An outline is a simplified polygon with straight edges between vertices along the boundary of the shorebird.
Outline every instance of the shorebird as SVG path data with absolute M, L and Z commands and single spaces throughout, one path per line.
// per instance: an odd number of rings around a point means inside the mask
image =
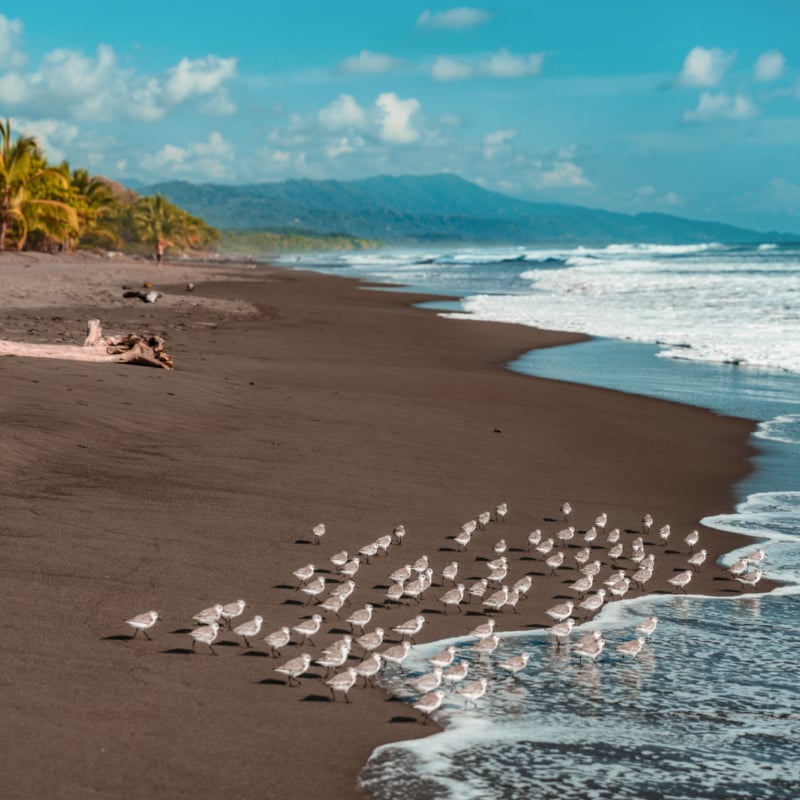
M 350 703 L 349 696 L 349 691 L 356 682 L 357 676 L 355 669 L 352 667 L 347 667 L 344 671 L 337 674 L 325 681 L 326 685 L 330 686 L 332 699 L 335 701 L 335 692 L 338 691 L 344 694 L 346 702 Z
M 644 590 L 644 585 L 652 578 L 653 572 L 652 568 L 640 567 L 631 576 L 631 580 L 639 590 Z
M 504 522 L 508 511 L 507 503 L 503 502 L 496 506 L 495 511 L 495 520 Z
M 668 523 L 659 528 L 658 535 L 661 541 L 662 545 L 666 546 L 668 540 L 671 534 L 671 527 Z
M 520 592 L 516 589 L 510 589 L 505 601 L 504 607 L 507 606 L 511 607 L 514 613 L 518 613 L 516 607 L 520 599 Z
M 278 657 L 280 654 L 280 650 L 290 642 L 291 634 L 290 629 L 286 626 L 284 626 L 279 629 L 271 633 L 264 637 L 263 641 L 269 646 L 274 657 Z
M 426 660 L 434 667 L 439 667 L 443 669 L 450 666 L 453 662 L 456 651 L 455 645 L 449 645 L 441 651 Z
M 504 586 L 499 590 L 492 593 L 488 598 L 484 599 L 482 603 L 485 608 L 496 611 L 500 611 L 507 601 L 509 594 L 508 586 Z
M 614 545 L 618 543 L 621 536 L 620 528 L 615 528 L 607 533 L 606 540 L 607 544 Z
M 437 690 L 424 696 L 413 705 L 414 708 L 426 715 L 426 719 L 441 706 L 445 696 L 445 692 L 441 690 Z
M 411 649 L 411 643 L 407 640 L 403 640 L 400 644 L 387 648 L 382 654 L 383 660 L 396 665 L 402 670 L 402 665 Z
M 343 648 L 328 648 L 328 651 L 324 652 L 320 658 L 316 660 L 316 664 L 323 666 L 326 670 L 326 675 L 330 674 L 330 672 L 343 666 L 347 661 L 349 657 L 349 649 Z
M 322 617 L 318 614 L 313 614 L 311 618 L 304 621 L 292 627 L 293 631 L 300 635 L 300 639 L 299 644 L 303 644 L 306 639 L 314 647 L 311 637 L 319 631 L 322 621 Z
M 570 585 L 569 588 L 573 591 L 577 592 L 582 600 L 587 592 L 592 588 L 593 582 L 593 577 L 590 575 L 585 575 Z
M 577 566 L 580 567 L 584 566 L 589 560 L 591 557 L 591 552 L 589 548 L 585 547 L 575 552 L 573 556 Z
M 320 544 L 322 538 L 326 532 L 326 527 L 324 523 L 320 523 L 312 527 L 312 533 L 314 540 L 316 544 Z
M 203 625 L 189 632 L 193 640 L 192 649 L 194 652 L 195 646 L 198 642 L 207 645 L 212 655 L 216 655 L 212 645 L 218 634 L 219 630 L 219 623 L 215 622 L 208 625 Z
M 468 635 L 477 637 L 479 639 L 485 638 L 493 633 L 496 623 L 495 618 L 487 618 L 486 622 L 479 625 L 471 631 L 470 631 Z
M 461 609 L 460 604 L 464 598 L 465 588 L 463 583 L 458 583 L 456 587 L 450 590 L 440 597 L 440 602 L 444 603 L 446 614 L 448 606 L 454 605 L 461 614 Z
M 645 637 L 639 636 L 631 640 L 625 642 L 616 648 L 623 656 L 629 656 L 635 659 L 640 652 L 645 642 Z
M 408 636 L 413 643 L 415 637 L 420 631 L 425 623 L 425 618 L 422 614 L 417 616 L 391 629 L 404 637 Z
M 332 643 L 323 649 L 322 654 L 326 657 L 335 656 L 339 654 L 344 654 L 345 660 L 349 657 L 352 647 L 353 638 L 349 635 L 345 635 Z
M 485 511 L 478 514 L 477 519 L 478 525 L 481 530 L 485 530 L 486 525 L 488 524 L 491 519 L 491 514 L 489 511 Z
M 355 589 L 355 582 L 352 580 L 348 580 L 336 586 L 331 590 L 331 595 L 342 598 L 343 602 L 348 602 L 348 599 Z
M 356 639 L 356 643 L 367 653 L 372 652 L 382 645 L 384 638 L 384 629 L 380 627 L 376 627 L 372 632 L 367 633 Z
M 749 563 L 744 557 L 733 564 L 728 570 L 732 575 L 737 576 L 742 574 L 748 570 Z
M 395 570 L 390 574 L 389 579 L 396 582 L 403 583 L 407 581 L 411 576 L 413 571 L 410 563 L 405 565 Z
M 360 567 L 360 559 L 357 555 L 344 564 L 338 571 L 346 578 L 352 579 L 358 571 Z
M 458 562 L 454 561 L 446 565 L 442 570 L 442 585 L 444 585 L 444 581 L 449 581 L 455 585 L 455 579 L 458 573 L 458 569 L 459 567 Z
M 378 538 L 374 543 L 377 547 L 379 552 L 383 553 L 385 555 L 392 543 L 392 535 L 387 534 Z
M 685 593 L 685 586 L 691 581 L 693 574 L 692 570 L 684 570 L 668 580 L 668 582 L 677 588 L 682 589 Z
M 557 647 L 560 648 L 561 645 L 566 642 L 575 624 L 575 620 L 570 617 L 549 627 L 549 631 L 555 638 Z
M 707 557 L 707 549 L 702 549 L 695 553 L 688 559 L 688 563 L 694 568 L 699 570 L 699 569 L 705 561 Z
M 603 531 L 605 530 L 608 519 L 607 512 L 603 512 L 597 516 L 594 522 L 594 527 Z
M 343 550 L 335 554 L 329 559 L 331 563 L 337 571 L 348 561 L 349 556 L 347 550 Z
M 488 685 L 488 680 L 484 676 L 467 684 L 461 689 L 457 693 L 465 698 L 465 709 L 470 701 L 477 706 L 477 702 L 486 692 Z
M 372 604 L 367 603 L 364 607 L 355 611 L 346 618 L 346 621 L 351 625 L 351 630 L 355 630 L 356 627 L 360 628 L 362 632 L 364 628 L 371 620 L 373 612 L 373 608 Z
M 523 596 L 527 596 L 528 591 L 532 588 L 533 580 L 530 575 L 525 575 L 519 579 L 513 584 L 512 589 L 520 592 Z
M 573 601 L 569 600 L 567 602 L 561 603 L 546 610 L 545 613 L 558 622 L 562 622 L 572 615 L 574 609 L 574 605 Z
M 403 588 L 403 596 L 418 601 L 420 597 L 427 588 L 424 577 L 420 577 L 405 584 Z
M 622 543 L 618 543 L 609 548 L 608 554 L 610 560 L 615 561 L 621 557 L 622 557 L 624 551 L 624 547 Z
M 545 556 L 551 552 L 554 546 L 554 542 L 553 538 L 547 538 L 535 546 L 535 550 L 541 554 Z
M 209 625 L 214 622 L 219 622 L 223 608 L 222 604 L 215 604 L 214 606 L 204 609 L 193 616 L 192 619 L 200 624 Z
M 561 514 L 565 523 L 569 521 L 569 517 L 572 511 L 572 505 L 567 501 L 562 503 L 560 508 Z
M 398 583 L 396 582 L 389 586 L 385 594 L 385 598 L 387 602 L 400 603 L 404 595 L 404 587 L 402 583 Z
M 308 595 L 308 602 L 310 602 L 325 591 L 326 583 L 324 576 L 319 576 L 301 588 L 302 592 Z
M 466 550 L 471 540 L 472 534 L 466 531 L 462 531 L 454 537 L 454 541 L 463 549 L 461 550 Z
M 309 669 L 311 662 L 311 655 L 304 653 L 299 656 L 291 659 L 282 665 L 274 668 L 276 672 L 287 675 L 288 680 L 287 685 L 291 686 L 294 680 L 299 686 L 300 682 L 299 677 L 305 673 Z
M 498 557 L 492 560 L 486 562 L 487 569 L 494 570 L 503 568 L 507 568 L 508 564 L 508 558 L 503 555 L 499 555 Z
M 735 578 L 744 586 L 750 586 L 754 588 L 762 577 L 763 573 L 761 567 L 754 570 L 738 576 Z
M 685 542 L 689 548 L 690 552 L 694 552 L 693 551 L 694 546 L 698 543 L 699 539 L 699 532 L 695 529 L 690 532 L 684 539 Z
M 412 565 L 412 570 L 419 575 L 425 572 L 429 567 L 429 560 L 427 555 L 421 555 Z
M 743 557 L 743 559 L 749 563 L 754 564 L 758 564 L 762 562 L 766 555 L 766 551 L 760 548 L 756 550 Z
M 469 662 L 465 660 L 457 663 L 444 671 L 442 675 L 442 680 L 453 685 L 465 679 L 469 669 Z
M 371 558 L 377 555 L 379 549 L 376 543 L 373 542 L 363 546 L 359 549 L 358 554 L 359 557 L 364 559 L 365 563 L 369 564 Z
M 373 652 L 359 664 L 354 668 L 357 675 L 364 677 L 364 686 L 366 687 L 370 679 L 375 677 L 380 671 L 382 664 L 382 659 L 380 654 Z
M 247 647 L 251 647 L 249 640 L 259 634 L 264 620 L 262 616 L 257 615 L 251 620 L 241 624 L 233 629 L 233 633 L 243 639 Z
M 498 634 L 491 634 L 488 636 L 481 639 L 475 644 L 471 646 L 471 650 L 472 650 L 482 655 L 490 655 L 497 648 L 500 640 Z
M 580 570 L 581 573 L 586 576 L 596 577 L 599 573 L 602 567 L 602 564 L 600 560 L 596 560 L 591 562 L 584 565 Z
M 508 672 L 513 678 L 519 672 L 527 666 L 530 656 L 526 651 L 518 655 L 497 663 L 497 667 Z
M 228 622 L 229 628 L 232 623 L 232 620 L 242 614 L 246 606 L 245 601 L 241 599 L 228 604 L 224 604 L 220 616 Z
M 319 604 L 318 608 L 331 613 L 335 614 L 338 619 L 339 612 L 346 601 L 341 596 L 332 594 Z
M 575 532 L 575 528 L 571 526 L 565 528 L 560 530 L 555 534 L 555 538 L 558 539 L 561 545 L 565 545 L 574 538 Z
M 584 542 L 590 547 L 597 540 L 598 536 L 597 526 L 592 526 L 584 533 L 583 538 Z
M 610 587 L 617 583 L 625 578 L 625 570 L 620 569 L 612 573 L 603 583 L 605 586 Z
M 406 531 L 404 525 L 400 524 L 393 529 L 392 535 L 397 543 L 398 545 L 402 544 L 404 538 L 406 534 Z
M 488 581 L 486 578 L 482 578 L 471 585 L 468 590 L 469 597 L 475 597 L 479 599 L 483 597 L 488 587 Z
M 149 641 L 151 638 L 147 632 L 159 619 L 158 611 L 152 610 L 135 616 L 133 618 L 126 620 L 127 624 L 134 628 L 134 635 L 130 638 L 135 638 L 140 630 Z
M 642 533 L 645 534 L 649 533 L 650 529 L 651 529 L 654 522 L 653 517 L 647 512 L 642 518 L 641 523 L 642 529 Z
M 610 592 L 615 598 L 620 599 L 628 592 L 630 585 L 630 578 L 625 577 L 608 588 Z
M 496 585 L 502 583 L 505 579 L 508 573 L 508 569 L 507 566 L 492 569 L 487 579 L 489 582 Z
M 651 636 L 655 631 L 657 626 L 658 620 L 657 616 L 652 616 L 639 623 L 636 627 L 636 631 L 646 637 Z
M 595 593 L 587 597 L 584 601 L 580 603 L 579 607 L 584 609 L 591 613 L 595 613 L 601 609 L 605 601 L 606 590 L 602 588 Z
M 493 550 L 498 557 L 504 554 L 508 548 L 505 539 L 499 539 L 493 546 Z
M 297 588 L 299 589 L 301 585 L 311 579 L 315 572 L 315 565 L 311 563 L 307 564 L 294 570 L 292 574 L 297 578 L 299 582 Z
M 573 645 L 573 651 L 578 655 L 581 663 L 584 657 L 588 658 L 594 661 L 600 656 L 605 645 L 605 642 L 600 631 L 596 631 L 584 637 Z
M 432 671 L 426 673 L 412 681 L 410 685 L 417 692 L 424 694 L 438 688 L 441 683 L 443 671 L 441 667 L 434 667 Z
M 528 544 L 528 551 L 530 551 L 532 547 L 534 547 L 540 544 L 542 536 L 542 533 L 540 529 L 535 529 L 529 533 L 527 538 Z

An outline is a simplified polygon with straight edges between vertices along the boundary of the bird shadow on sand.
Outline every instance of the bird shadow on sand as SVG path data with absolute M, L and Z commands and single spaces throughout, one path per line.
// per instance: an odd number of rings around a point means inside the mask
M 415 723 L 418 721 L 416 717 L 405 715 L 395 715 L 388 721 L 391 723 Z
M 172 648 L 160 651 L 162 654 L 179 655 L 199 655 L 195 651 L 190 648 L 178 647 L 180 648 Z
M 347 629 L 339 627 L 329 629 L 329 633 L 333 634 L 344 635 L 352 635 L 353 632 L 348 627 Z
M 315 543 L 307 539 L 302 538 L 300 539 L 295 540 L 295 544 L 306 544 L 310 545 Z
M 293 585 L 284 584 L 280 584 L 273 587 L 277 589 L 293 590 L 297 589 L 297 587 Z
M 286 681 L 280 679 L 274 678 L 266 678 L 256 682 L 259 685 L 288 685 Z
M 545 517 L 544 519 L 543 517 L 543 522 L 550 523 L 560 522 L 559 521 L 559 520 L 555 518 L 549 517 Z
M 302 702 L 332 702 L 330 696 L 326 695 L 313 694 L 309 694 L 302 698 Z
M 251 650 L 245 650 L 240 656 L 247 657 L 266 658 L 271 657 L 267 653 L 263 651 L 250 649 Z
M 169 632 L 172 634 L 176 634 L 183 635 L 188 634 L 194 629 L 190 628 L 180 628 Z
M 283 605 L 305 606 L 305 602 L 299 599 L 288 598 L 283 601 Z
M 438 548 L 439 553 L 440 552 L 461 552 L 458 548 L 449 547 L 443 546 Z
M 104 641 L 128 641 L 134 639 L 135 637 L 134 635 L 124 634 L 115 634 L 111 635 L 102 637 L 100 638 Z

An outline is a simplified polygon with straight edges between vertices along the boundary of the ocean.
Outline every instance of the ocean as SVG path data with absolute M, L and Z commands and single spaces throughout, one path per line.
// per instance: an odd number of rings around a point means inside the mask
M 574 631 L 601 629 L 608 644 L 598 664 L 584 663 L 548 642 L 543 631 L 505 634 L 492 660 L 524 650 L 532 653 L 530 665 L 515 678 L 498 678 L 475 708 L 450 692 L 435 717 L 445 731 L 427 738 L 381 747 L 373 753 L 360 778 L 374 798 L 482 798 L 664 800 L 797 800 L 800 796 L 800 694 L 797 683 L 800 642 L 800 247 L 766 242 L 759 246 L 619 244 L 601 247 L 404 249 L 305 256 L 286 264 L 403 287 L 444 298 L 427 305 L 444 314 L 586 333 L 594 337 L 585 343 L 527 353 L 507 367 L 523 373 L 669 399 L 757 421 L 755 470 L 736 488 L 739 502 L 734 514 L 707 516 L 703 524 L 759 538 L 766 553 L 764 572 L 785 585 L 769 594 L 750 592 L 737 598 L 661 595 L 608 604 L 598 617 Z M 425 659 L 451 642 L 477 675 L 492 675 L 491 659 L 470 655 L 466 639 L 416 646 L 409 665 L 413 674 L 427 671 Z M 660 619 L 656 632 L 636 661 L 627 661 L 615 650 L 640 620 L 654 613 Z M 388 689 L 410 699 L 406 676 L 390 668 L 382 678 Z M 728 565 L 753 546 L 725 555 Z

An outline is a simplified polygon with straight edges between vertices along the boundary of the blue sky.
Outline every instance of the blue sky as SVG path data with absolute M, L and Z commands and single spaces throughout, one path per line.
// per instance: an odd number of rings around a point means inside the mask
M 37 136 L 51 161 L 64 158 L 97 174 L 154 182 L 178 177 L 199 182 L 243 183 L 298 178 L 358 178 L 372 175 L 452 172 L 494 190 L 533 200 L 566 202 L 627 212 L 658 211 L 767 229 L 800 231 L 800 63 L 797 44 L 800 4 L 789 0 L 673 0 L 663 3 L 622 0 L 500 0 L 472 5 L 422 1 L 302 0 L 240 4 L 181 0 L 119 4 L 41 0 L 0 11 L 0 116 L 9 116 L 15 129 Z

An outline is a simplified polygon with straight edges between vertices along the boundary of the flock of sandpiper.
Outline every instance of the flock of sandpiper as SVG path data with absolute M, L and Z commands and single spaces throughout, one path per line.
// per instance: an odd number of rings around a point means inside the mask
M 588 529 L 580 533 L 569 523 L 572 507 L 566 502 L 560 507 L 564 526 L 548 537 L 538 528 L 527 535 L 526 552 L 537 555 L 552 574 L 570 567 L 581 575 L 568 587 L 576 596 L 545 610 L 554 623 L 548 628 L 556 647 L 567 646 L 578 615 L 595 615 L 609 599 L 622 599 L 632 585 L 642 591 L 654 575 L 656 551 L 647 551 L 644 537 L 650 535 L 654 519 L 646 513 L 641 522 L 641 534 L 631 541 L 627 553 L 620 528 L 607 529 L 608 515 L 602 512 Z M 390 644 L 383 627 L 366 628 L 376 619 L 376 608 L 419 601 L 434 585 L 434 571 L 426 554 L 392 571 L 382 604 L 368 603 L 345 616 L 351 632 L 328 645 L 315 660 L 307 651 L 273 668 L 292 685 L 311 669 L 312 662 L 325 669 L 324 679 L 333 699 L 338 691 L 349 703 L 349 692 L 361 677 L 366 687 L 388 663 L 402 669 L 417 635 L 421 632 L 427 620 L 421 613 L 390 629 L 401 638 Z M 326 616 L 338 617 L 356 589 L 355 577 L 363 565 L 404 541 L 406 530 L 402 524 L 352 554 L 341 550 L 328 559 L 339 578 L 333 579 L 310 562 L 293 571 L 297 590 L 317 606 L 314 613 L 291 626 L 282 626 L 261 638 L 275 658 L 294 638 L 301 647 L 320 631 Z M 468 632 L 470 655 L 490 657 L 500 642 L 492 615 L 509 606 L 514 611 L 532 588 L 534 580 L 529 572 L 510 583 L 509 545 L 501 538 L 493 544 L 494 559 L 484 559 L 488 573 L 467 586 L 458 580 L 460 564 L 455 560 L 441 568 L 439 587 L 452 586 L 437 598 L 446 612 L 477 601 L 488 617 Z M 244 599 L 227 604 L 214 604 L 192 616 L 197 627 L 189 632 L 193 651 L 199 643 L 216 655 L 213 645 L 223 630 L 228 630 L 249 648 L 261 633 L 265 619 L 260 615 L 234 626 L 246 607 Z M 470 660 L 457 660 L 459 649 L 450 644 L 430 659 L 430 671 L 406 683 L 415 696 L 422 695 L 412 706 L 427 715 L 439 709 L 446 696 L 440 686 L 461 684 L 469 676 Z M 463 553 L 492 522 L 504 522 L 509 508 L 501 502 L 492 514 L 487 510 L 463 525 L 451 538 Z M 688 549 L 687 568 L 667 580 L 675 590 L 683 591 L 708 557 L 706 549 L 695 550 L 700 535 L 696 529 L 683 538 Z M 754 587 L 761 579 L 764 550 L 758 549 L 740 559 L 728 571 L 744 586 Z M 638 623 L 634 637 L 615 648 L 623 657 L 636 658 L 658 625 L 654 615 Z M 598 660 L 607 644 L 597 629 L 581 636 L 569 649 L 580 659 Z M 489 679 L 482 677 L 464 683 L 457 692 L 467 704 L 478 700 L 488 691 Z M 494 663 L 500 674 L 514 676 L 527 667 L 531 654 L 523 652 Z M 148 611 L 125 622 L 146 637 L 159 618 L 158 611 Z M 665 547 L 673 531 L 667 523 L 658 529 L 656 540 Z M 315 543 L 320 544 L 327 533 L 324 523 L 311 529 Z M 630 575 L 617 564 L 624 559 L 634 566 Z M 610 574 L 601 581 L 603 566 L 611 568 Z M 352 647 L 358 646 L 359 662 Z

